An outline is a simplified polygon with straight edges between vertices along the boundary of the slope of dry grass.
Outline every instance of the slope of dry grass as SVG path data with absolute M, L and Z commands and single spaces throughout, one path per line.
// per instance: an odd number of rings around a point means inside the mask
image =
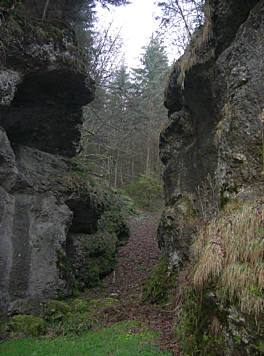
M 231 302 L 239 303 L 241 311 L 251 314 L 258 315 L 264 311 L 264 300 L 263 296 L 264 282 L 264 208 L 263 201 L 258 201 L 253 204 L 233 204 L 223 213 L 212 221 L 202 233 L 198 237 L 193 246 L 193 250 L 198 262 L 197 263 L 194 275 L 194 284 L 197 289 L 202 289 L 209 285 L 215 285 L 217 293 Z

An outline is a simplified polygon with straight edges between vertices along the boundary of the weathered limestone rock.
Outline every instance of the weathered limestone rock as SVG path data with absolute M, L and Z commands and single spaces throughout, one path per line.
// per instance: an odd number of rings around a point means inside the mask
M 5 308 L 8 306 L 10 297 L 9 292 L 9 275 L 12 265 L 12 261 L 13 249 L 12 242 L 11 238 L 14 219 L 14 205 L 15 207 L 14 197 L 10 195 L 2 188 L 0 188 L 0 272 L 0 312 L 5 311 Z
M 8 139 L 6 134 L 4 130 L 0 127 L 0 163 L 1 161 L 0 168 L 0 183 L 3 188 L 8 192 L 12 189 L 16 182 L 18 175 L 18 171 L 16 167 L 15 158 L 15 156 Z
M 80 136 L 80 127 L 82 123 L 82 107 L 94 99 L 94 85 L 92 80 L 86 75 L 84 58 L 77 48 L 74 34 L 70 27 L 58 28 L 51 24 L 47 24 L 45 28 L 41 28 L 40 24 L 34 25 L 33 29 L 27 28 L 28 19 L 21 23 L 21 17 L 15 18 L 10 23 L 8 17 L 0 16 L 1 49 L 5 52 L 0 61 L 0 102 L 2 106 L 1 112 L 0 125 L 5 129 L 12 144 L 20 144 L 37 148 L 46 152 L 70 156 L 75 155 Z M 17 33 L 18 29 L 23 32 L 23 36 Z
M 211 213 L 222 207 L 230 200 L 253 200 L 264 195 L 264 168 L 263 164 L 264 130 L 264 92 L 263 69 L 264 38 L 263 34 L 264 14 L 264 0 L 241 1 L 231 0 L 220 1 L 214 0 L 209 2 L 210 8 L 210 17 L 203 29 L 197 30 L 191 43 L 172 71 L 165 94 L 165 104 L 169 111 L 170 122 L 160 135 L 160 156 L 165 165 L 164 182 L 166 204 L 159 228 L 159 244 L 165 254 L 169 255 L 172 266 L 178 266 L 189 260 L 193 264 L 189 248 L 194 239 L 196 220 L 201 216 L 208 221 Z M 204 304 L 191 298 L 191 303 L 199 305 L 198 318 L 204 325 L 208 320 L 208 315 L 212 312 L 212 318 L 217 317 L 219 335 L 222 335 L 221 346 L 213 351 L 218 355 L 257 355 L 263 353 L 263 315 L 246 314 L 238 304 L 235 297 L 230 299 L 226 294 L 216 295 L 213 286 L 214 282 L 213 277 L 201 293 Z M 259 294 L 252 292 L 252 297 L 262 312 L 262 305 L 259 301 Z M 222 238 L 214 234 L 211 239 Z M 228 248 L 224 252 L 228 257 Z M 234 273 L 234 286 L 236 282 Z
M 1 267 L 0 280 L 0 310 L 4 312 L 10 301 L 19 298 L 48 298 L 71 294 L 71 281 L 62 278 L 58 258 L 59 253 L 64 254 L 67 234 L 72 218 L 72 213 L 62 199 L 55 196 L 53 191 L 55 187 L 48 179 L 48 175 L 52 176 L 61 171 L 64 166 L 63 161 L 49 154 L 26 147 L 19 147 L 15 161 L 15 156 L 5 135 L 3 135 L 5 145 L 1 146 L 2 161 L 1 170 L 7 175 L 0 190 L 1 219 L 0 232 L 0 263 Z
M 9 22 L 9 16 L 3 13 L 0 17 L 0 37 L 1 49 L 0 72 L 0 314 L 7 311 L 9 305 L 15 305 L 15 300 L 41 300 L 45 298 L 55 298 L 70 295 L 75 277 L 72 271 L 68 269 L 66 251 L 67 235 L 72 222 L 73 212 L 65 202 L 71 195 L 69 188 L 64 183 L 62 178 L 69 171 L 70 165 L 69 160 L 60 155 L 73 156 L 80 137 L 80 125 L 82 121 L 82 106 L 93 100 L 94 90 L 92 81 L 84 71 L 84 63 L 82 58 L 77 57 L 77 50 L 73 32 L 68 28 L 60 29 L 56 32 L 53 25 L 54 34 L 48 27 L 45 35 L 40 36 L 39 27 L 30 31 L 20 23 Z M 18 27 L 23 32 L 23 36 L 17 34 Z M 87 211 L 92 207 L 88 204 Z
M 215 1 L 210 2 L 210 17 L 203 29 L 198 29 L 191 43 L 172 71 L 165 94 L 165 104 L 169 111 L 170 122 L 160 135 L 160 156 L 165 165 L 164 182 L 166 206 L 159 229 L 160 246 L 179 263 L 189 256 L 188 247 L 192 240 L 192 229 L 179 208 L 182 199 L 188 200 L 192 206 L 192 216 L 197 211 L 204 214 L 231 199 L 251 199 L 263 194 L 263 184 L 264 180 L 262 155 L 263 145 L 263 103 L 264 89 L 262 75 L 264 42 L 262 34 L 264 5 L 262 1 L 253 0 L 242 3 L 234 1 Z
M 15 195 L 15 208 L 14 212 L 15 220 L 12 235 L 12 266 L 9 275 L 9 293 L 14 298 L 29 297 L 57 297 L 59 293 L 67 295 L 71 293 L 70 287 L 65 280 L 61 279 L 58 270 L 58 252 L 64 253 L 63 246 L 66 240 L 67 229 L 71 221 L 72 213 L 65 204 L 59 204 L 54 196 L 47 194 L 41 195 L 37 194 L 31 195 L 27 193 L 19 193 Z
M 13 70 L 7 69 L 2 69 L 0 72 L 0 105 L 9 105 L 12 101 L 14 98 L 15 93 L 17 85 L 19 84 L 22 78 L 21 77 L 19 73 Z

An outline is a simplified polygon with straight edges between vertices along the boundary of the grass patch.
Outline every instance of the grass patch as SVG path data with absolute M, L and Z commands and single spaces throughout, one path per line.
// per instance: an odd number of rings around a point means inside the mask
M 119 323 L 112 327 L 105 328 L 95 331 L 86 332 L 82 337 L 70 336 L 72 337 L 58 337 L 54 339 L 46 338 L 36 339 L 38 338 L 29 338 L 10 341 L 0 345 L 0 352 L 6 356 L 24 356 L 36 355 L 40 356 L 73 355 L 80 355 L 103 356 L 108 355 L 119 356 L 133 356 L 140 355 L 144 356 L 153 355 L 168 356 L 170 353 L 161 351 L 155 346 L 156 342 L 156 336 L 153 332 L 146 328 L 140 322 L 125 322 Z

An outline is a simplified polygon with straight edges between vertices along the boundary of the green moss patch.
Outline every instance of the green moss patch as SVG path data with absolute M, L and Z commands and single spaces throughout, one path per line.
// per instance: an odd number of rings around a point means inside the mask
M 99 223 L 101 227 L 110 233 L 116 235 L 118 239 L 121 243 L 127 240 L 129 236 L 129 228 L 124 216 L 121 210 L 121 207 L 117 206 L 111 206 L 101 217 Z
M 56 300 L 48 300 L 48 301 L 44 303 L 43 311 L 43 315 L 46 320 L 55 320 L 62 319 L 64 315 L 70 312 L 71 311 L 71 307 L 66 303 L 62 301 Z
M 189 286 L 185 291 L 183 303 L 179 315 L 179 321 L 175 327 L 175 331 L 179 339 L 181 347 L 186 354 L 191 355 L 198 355 L 219 356 L 223 356 L 223 337 L 221 334 L 222 325 L 226 323 L 226 313 L 219 310 L 215 302 L 214 296 L 201 298 L 201 296 L 194 290 L 192 286 Z
M 8 323 L 8 326 L 7 324 L 9 330 L 18 333 L 23 333 L 24 335 L 31 336 L 37 336 L 45 334 L 47 330 L 47 323 L 42 319 L 38 317 L 35 317 L 31 315 L 14 315 Z
M 101 278 L 109 273 L 113 270 L 115 263 L 115 259 L 117 242 L 117 238 L 115 234 L 111 234 L 105 231 L 99 231 L 94 234 L 71 234 L 69 238 L 71 239 L 73 253 L 70 258 L 74 273 L 79 282 L 86 287 L 94 287 L 100 283 Z
M 100 310 L 108 307 L 113 305 L 120 304 L 120 301 L 116 298 L 106 297 L 108 298 L 99 298 L 90 300 L 89 303 L 91 310 L 97 311 L 101 311 Z
M 143 288 L 142 301 L 144 302 L 148 301 L 152 303 L 160 303 L 165 301 L 168 297 L 170 291 L 175 285 L 176 280 L 177 272 L 173 272 L 169 270 L 169 258 L 166 256 L 162 256 L 157 264 L 145 280 Z
M 94 319 L 91 317 L 91 313 L 88 311 L 85 312 L 77 313 L 76 312 L 68 313 L 60 320 L 56 321 L 52 326 L 50 330 L 50 332 L 55 334 L 56 335 L 77 335 L 81 336 L 82 335 L 96 325 L 98 326 Z

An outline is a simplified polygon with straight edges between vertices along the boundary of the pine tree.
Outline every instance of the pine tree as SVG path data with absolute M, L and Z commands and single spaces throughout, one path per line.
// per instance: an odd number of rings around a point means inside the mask
M 160 166 L 158 154 L 158 141 L 159 129 L 166 116 L 162 101 L 165 78 L 168 73 L 168 60 L 163 46 L 160 40 L 156 37 L 152 36 L 147 47 L 144 48 L 145 51 L 142 56 L 141 61 L 141 67 L 133 70 L 135 83 L 136 92 L 138 95 L 137 115 L 141 122 L 144 128 L 145 136 L 143 139 L 145 142 L 145 160 L 145 171 L 160 171 Z

